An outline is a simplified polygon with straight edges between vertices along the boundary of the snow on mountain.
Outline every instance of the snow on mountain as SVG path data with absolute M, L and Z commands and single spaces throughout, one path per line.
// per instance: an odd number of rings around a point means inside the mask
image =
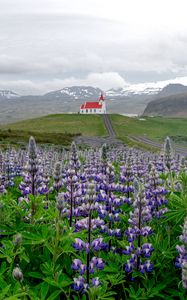
M 157 94 L 162 90 L 162 86 L 157 83 L 144 83 L 140 84 L 135 84 L 127 86 L 123 88 L 117 89 L 112 89 L 107 91 L 106 94 L 109 97 L 118 97 L 123 96 L 128 97 L 138 95 L 153 95 Z
M 0 99 L 10 99 L 19 97 L 19 95 L 12 91 L 8 90 L 0 90 Z
M 135 84 L 130 84 L 130 83 L 123 87 L 116 89 L 112 88 L 104 92 L 107 98 L 108 99 L 117 98 L 122 99 L 120 98 L 128 97 L 149 96 L 153 96 L 159 94 L 167 86 L 173 84 L 181 84 L 187 86 L 187 77 L 179 77 L 174 79 L 162 81 L 154 82 L 150 82 Z M 90 100 L 94 101 L 98 99 L 102 91 L 100 88 L 89 86 L 72 86 L 70 87 L 65 87 L 59 90 L 49 92 L 42 96 L 38 96 L 36 95 L 31 97 L 42 97 L 47 100 L 51 101 L 55 99 L 60 101 L 61 100 L 70 102 L 71 101 L 86 101 L 84 100 L 90 101 Z M 16 98 L 21 97 L 13 91 L 9 90 L 0 90 L 0 100 L 4 100 Z M 21 96 L 22 99 L 30 96 Z M 176 87 L 173 88 L 176 89 Z M 147 98 L 149 97 L 144 97 Z
M 163 88 L 170 84 L 180 84 L 187 85 L 187 77 L 180 77 L 173 79 L 169 80 L 154 82 L 143 83 L 137 84 L 130 84 L 126 86 L 123 88 L 115 89 L 111 89 L 106 92 L 106 95 L 109 97 L 118 97 L 123 96 L 127 97 L 139 95 L 155 95 L 159 93 Z
M 92 87 L 90 86 L 73 86 L 71 87 L 66 87 L 60 90 L 56 91 L 50 92 L 44 95 L 46 97 L 60 98 L 75 99 L 97 99 L 102 91 L 100 90 L 102 89 Z

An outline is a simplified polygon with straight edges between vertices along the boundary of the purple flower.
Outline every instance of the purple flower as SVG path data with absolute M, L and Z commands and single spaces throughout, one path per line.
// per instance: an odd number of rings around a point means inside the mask
M 134 228 L 128 227 L 128 228 L 125 232 L 126 236 L 127 234 L 128 242 L 132 242 L 136 239 L 137 235 L 137 230 Z
M 150 243 L 146 243 L 142 245 L 141 250 L 142 254 L 147 258 L 148 258 L 152 255 L 151 254 L 154 250 L 154 249 Z
M 86 245 L 85 242 L 84 243 L 81 239 L 77 238 L 75 239 L 75 243 L 72 244 L 72 245 L 75 249 L 80 251 L 84 250 Z
M 134 263 L 132 261 L 128 260 L 127 261 L 124 265 L 125 269 L 125 272 L 128 273 L 132 272 L 132 271 L 134 267 Z
M 86 270 L 86 266 L 83 264 L 81 264 L 80 267 L 80 275 L 84 275 L 84 274 Z
M 84 278 L 81 276 L 77 277 L 79 278 L 74 278 L 74 283 L 72 284 L 72 288 L 76 291 L 81 291 L 84 287 Z
M 91 246 L 94 251 L 99 251 L 105 249 L 106 249 L 107 245 L 104 243 L 103 242 L 103 238 L 99 238 L 95 239 L 93 242 L 92 240 Z
M 123 254 L 128 255 L 130 255 L 134 250 L 134 246 L 131 242 L 128 247 L 127 245 L 125 248 L 127 249 L 123 250 Z
M 144 267 L 145 271 L 149 273 L 152 272 L 153 268 L 153 264 L 149 261 L 151 260 L 149 260 L 144 263 Z
M 98 287 L 100 284 L 99 278 L 97 277 L 95 278 L 93 278 L 92 281 L 92 286 L 94 286 Z
M 140 231 L 140 234 L 145 237 L 149 236 L 149 235 L 153 234 L 153 231 L 151 227 L 147 226 L 143 227 Z
M 79 270 L 82 263 L 81 260 L 77 259 L 74 259 L 71 268 L 72 266 L 72 270 L 78 271 Z
M 102 259 L 101 258 L 93 257 L 91 261 L 91 262 L 95 268 L 99 269 L 100 270 L 104 269 L 104 263 Z

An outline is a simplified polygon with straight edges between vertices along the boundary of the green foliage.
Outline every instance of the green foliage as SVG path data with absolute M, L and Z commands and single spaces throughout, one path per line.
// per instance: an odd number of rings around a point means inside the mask
M 101 251 L 99 255 L 106 263 L 105 268 L 94 275 L 99 277 L 102 286 L 89 288 L 87 295 L 83 294 L 77 293 L 70 288 L 74 277 L 74 273 L 71 269 L 72 259 L 81 257 L 82 262 L 86 262 L 86 256 L 83 252 L 79 257 L 72 244 L 77 236 L 86 242 L 86 234 L 84 231 L 80 232 L 75 232 L 69 227 L 68 220 L 59 217 L 59 213 L 56 207 L 55 198 L 55 194 L 51 194 L 48 203 L 48 209 L 45 209 L 46 205 L 46 199 L 44 196 L 34 197 L 30 195 L 30 201 L 19 202 L 20 193 L 16 187 L 9 188 L 7 194 L 0 196 L 0 223 L 1 227 L 0 254 L 0 300 L 6 299 L 13 300 L 21 299 L 42 300 L 58 300 L 62 299 L 87 300 L 115 300 L 127 299 L 132 300 L 163 299 L 174 300 L 179 299 L 183 300 L 186 299 L 186 293 L 180 284 L 181 278 L 181 271 L 175 268 L 174 262 L 177 255 L 176 248 L 178 242 L 178 237 L 181 233 L 181 226 L 187 214 L 187 175 L 183 172 L 179 174 L 168 173 L 161 176 L 164 183 L 172 182 L 171 192 L 168 194 L 169 210 L 165 217 L 159 220 L 153 219 L 151 225 L 153 229 L 154 233 L 150 239 L 154 249 L 151 260 L 154 262 L 154 269 L 152 273 L 147 275 L 143 275 L 136 271 L 132 272 L 136 282 L 131 281 L 129 277 L 124 271 L 124 267 L 127 257 L 118 253 Z M 128 221 L 130 209 L 128 205 L 126 203 L 120 208 L 125 212 L 121 222 L 121 228 L 123 233 L 128 226 Z M 20 282 L 13 278 L 12 273 L 16 266 L 19 266 L 23 274 L 23 281 Z M 123 237 L 117 240 L 111 238 L 113 246 L 124 248 L 128 244 Z M 15 244 L 15 236 L 19 233 L 21 236 L 21 243 Z M 116 162 L 115 167 L 116 174 L 119 174 L 119 166 Z M 180 190 L 175 190 L 174 188 L 176 184 L 180 184 Z M 97 237 L 99 232 L 95 231 L 92 236 Z M 35 208 L 35 214 L 31 214 L 33 205 Z M 147 242 L 147 238 L 143 238 L 142 242 Z M 105 237 L 105 242 L 108 242 L 109 237 Z M 17 182 L 19 185 L 20 178 Z

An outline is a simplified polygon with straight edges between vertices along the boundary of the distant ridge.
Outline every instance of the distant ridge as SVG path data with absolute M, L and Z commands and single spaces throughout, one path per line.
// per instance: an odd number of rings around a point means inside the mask
M 55 91 L 50 92 L 45 94 L 44 95 L 45 98 L 55 98 L 62 99 L 66 98 L 66 100 L 81 100 L 85 99 L 90 100 L 94 100 L 98 98 L 102 91 L 101 89 L 89 86 L 74 86 L 70 87 L 66 87 L 62 89 Z
M 180 84 L 169 84 L 163 88 L 158 94 L 159 99 L 161 97 L 166 97 L 172 95 L 180 94 L 185 93 L 187 93 L 187 86 Z
M 187 86 L 186 86 L 179 84 L 171 84 L 167 86 L 158 94 L 158 98 L 148 103 L 147 106 L 144 111 L 143 115 L 146 116 L 163 116 L 182 117 L 186 117 L 187 115 Z
M 112 89 L 105 92 L 106 96 L 107 108 L 108 113 L 133 114 L 140 115 L 144 114 L 151 115 L 169 115 L 186 116 L 186 108 L 185 110 L 186 101 L 187 87 L 180 84 L 168 84 L 166 87 L 165 82 L 154 83 L 137 84 L 119 89 Z M 35 95 L 21 96 L 9 90 L 0 90 L 0 124 L 9 123 L 19 120 L 47 115 L 49 114 L 79 112 L 80 106 L 84 101 L 96 101 L 101 93 L 101 89 L 97 87 L 87 86 L 70 86 L 56 91 L 52 91 L 43 95 Z M 176 99 L 182 101 L 178 109 L 179 101 L 176 103 Z M 161 99 L 161 104 L 155 102 Z M 171 103 L 169 100 L 175 101 Z

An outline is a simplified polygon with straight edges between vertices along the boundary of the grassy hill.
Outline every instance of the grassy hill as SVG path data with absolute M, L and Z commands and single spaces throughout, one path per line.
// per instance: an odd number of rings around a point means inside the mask
M 44 143 L 49 143 L 66 145 L 70 144 L 74 136 L 78 135 L 91 136 L 103 136 L 107 135 L 107 133 L 101 115 L 91 115 L 69 114 L 57 114 L 55 115 L 50 115 L 38 118 L 26 120 L 6 125 L 0 126 L 0 141 L 5 141 L 10 143 L 19 141 L 23 142 L 28 141 L 29 135 L 35 135 L 37 142 Z
M 6 125 L 0 126 L 0 143 L 8 143 L 27 142 L 30 135 L 34 135 L 38 143 L 50 143 L 60 145 L 69 145 L 73 139 L 73 137 L 77 135 L 88 136 L 108 136 L 103 122 L 102 115 L 91 115 L 69 114 L 57 114 L 18 122 Z M 159 117 L 131 118 L 124 116 L 111 113 L 110 118 L 117 135 L 121 140 L 128 144 L 142 146 L 128 139 L 132 136 L 144 136 L 162 143 L 167 136 L 172 137 L 175 142 L 187 144 L 187 119 L 183 118 L 165 118 Z
M 131 118 L 119 115 L 111 115 L 110 118 L 112 122 L 113 126 L 118 137 L 123 139 L 129 136 L 145 136 L 151 139 L 156 140 L 162 143 L 166 137 L 169 136 L 173 138 L 177 142 L 187 142 L 187 118 L 167 118 L 157 117 L 151 118 L 153 117 L 137 118 Z

